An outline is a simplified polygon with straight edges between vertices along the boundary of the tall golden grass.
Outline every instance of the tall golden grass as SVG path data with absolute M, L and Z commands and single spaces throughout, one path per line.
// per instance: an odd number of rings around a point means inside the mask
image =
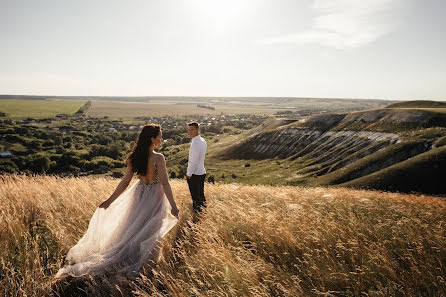
M 0 177 L 0 296 L 321 296 L 444 296 L 446 291 L 446 200 L 436 197 L 335 188 L 276 187 L 270 186 L 247 186 L 236 184 L 207 184 L 205 188 L 208 204 L 206 212 L 197 218 L 193 216 L 186 182 L 179 180 L 170 181 L 180 210 L 181 220 L 163 241 L 163 259 L 152 273 L 145 270 L 135 280 L 112 276 L 90 277 L 54 281 L 53 277 L 59 268 L 68 249 L 77 242 L 87 228 L 89 220 L 98 204 L 111 194 L 119 180 L 103 178 L 62 178 L 42 176 L 4 176 Z

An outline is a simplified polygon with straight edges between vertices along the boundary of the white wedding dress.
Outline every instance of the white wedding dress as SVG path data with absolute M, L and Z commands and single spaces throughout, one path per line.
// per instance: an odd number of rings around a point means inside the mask
M 86 232 L 76 245 L 71 248 L 66 257 L 68 264 L 57 272 L 56 278 L 66 275 L 79 276 L 90 274 L 99 274 L 109 271 L 128 274 L 136 274 L 147 260 L 159 261 L 159 248 L 161 240 L 179 220 L 171 214 L 171 206 L 165 194 L 157 172 L 156 178 L 148 186 L 141 180 L 136 182 L 116 199 L 107 209 L 97 208 L 90 221 Z

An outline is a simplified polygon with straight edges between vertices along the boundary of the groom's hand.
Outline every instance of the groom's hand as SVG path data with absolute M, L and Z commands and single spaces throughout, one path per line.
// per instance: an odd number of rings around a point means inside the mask
M 192 176 L 187 176 L 186 174 L 187 179 L 190 179 L 191 177 Z

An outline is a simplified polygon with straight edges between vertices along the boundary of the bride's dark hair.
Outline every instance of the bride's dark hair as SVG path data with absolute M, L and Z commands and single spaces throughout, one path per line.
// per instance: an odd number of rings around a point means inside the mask
M 156 138 L 159 134 L 161 130 L 161 125 L 151 123 L 144 126 L 139 134 L 135 143 L 132 150 L 127 157 L 126 161 L 130 160 L 132 167 L 132 171 L 137 173 L 139 175 L 145 175 L 147 171 L 149 152 L 149 147 L 152 143 L 151 138 Z

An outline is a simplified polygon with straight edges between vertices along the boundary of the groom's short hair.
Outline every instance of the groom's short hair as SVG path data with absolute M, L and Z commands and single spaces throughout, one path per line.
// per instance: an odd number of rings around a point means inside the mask
M 196 128 L 197 129 L 199 129 L 199 124 L 195 121 L 191 121 L 193 122 L 189 122 L 188 125 L 188 126 L 192 126 Z

